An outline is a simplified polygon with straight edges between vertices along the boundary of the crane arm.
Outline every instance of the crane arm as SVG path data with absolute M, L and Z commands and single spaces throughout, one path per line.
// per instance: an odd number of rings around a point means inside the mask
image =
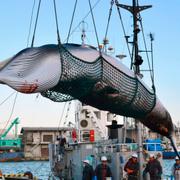
M 5 138 L 8 133 L 12 128 L 13 126 L 19 124 L 19 118 L 17 116 L 17 118 L 13 120 L 11 124 L 0 137 L 1 138 Z

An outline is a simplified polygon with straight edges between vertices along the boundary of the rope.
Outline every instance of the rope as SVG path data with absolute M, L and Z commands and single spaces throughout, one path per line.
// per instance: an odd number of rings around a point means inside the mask
M 65 125 L 67 121 L 67 117 L 68 118 L 71 105 L 72 101 L 69 101 L 68 104 L 67 111 L 66 112 L 65 119 L 63 124 Z
M 111 17 L 112 13 L 112 8 L 114 4 L 114 0 L 111 1 L 111 6 L 109 10 L 109 13 L 107 25 L 105 35 L 105 41 L 107 39 L 107 35 L 109 27 Z
M 69 36 L 70 36 L 78 29 L 76 28 L 80 28 L 79 27 L 82 22 L 83 21 L 88 17 L 91 12 L 90 9 L 89 11 L 78 24 L 73 30 L 70 34 Z M 93 5 L 92 9 L 94 9 L 101 0 L 99 0 Z M 68 40 L 66 38 L 66 40 L 64 42 Z
M 32 48 L 34 46 L 34 42 L 36 30 L 38 20 L 40 8 L 41 2 L 41 0 L 39 0 L 38 8 L 36 18 L 34 30 L 33 35 L 31 46 Z
M 56 6 L 56 2 L 57 1 L 53 0 L 54 8 L 55 15 L 56 27 L 57 35 L 58 45 L 62 44 L 61 43 L 59 32 L 59 30 L 58 26 L 59 28 L 58 23 L 57 15 Z
M 98 36 L 96 26 L 94 17 L 93 12 L 92 5 L 91 7 L 91 2 L 92 1 L 88 0 L 91 14 L 93 22 L 93 24 L 95 32 L 97 42 L 99 51 L 101 55 L 101 50 L 100 49 Z
M 132 63 L 133 65 L 132 61 L 133 63 L 133 57 L 132 57 L 129 45 L 128 40 L 126 37 L 127 37 L 124 25 L 122 18 L 120 9 L 118 5 L 119 4 L 117 0 L 115 0 L 115 1 L 117 8 L 118 13 L 122 27 L 123 32 L 126 42 L 128 50 L 129 55 L 131 60 L 131 70 L 132 68 Z
M 0 103 L 0 106 L 6 102 L 15 92 L 15 91 L 12 93 Z
M 4 129 L 3 127 L 0 133 L 0 137 L 3 133 L 3 132 L 7 127 L 7 126 L 9 123 L 11 119 L 12 115 L 14 111 L 15 106 L 18 93 L 17 91 L 15 97 L 13 104 L 11 112 L 6 124 L 4 127 Z
M 35 0 L 34 1 L 31 13 L 30 22 L 28 34 L 27 43 L 27 48 L 29 46 L 29 42 L 31 30 L 33 17 L 35 5 Z
M 76 0 L 75 3 L 73 12 L 71 21 L 69 30 L 67 38 L 67 42 L 68 44 L 69 39 L 72 26 L 73 22 L 76 9 L 77 3 L 78 0 Z
M 64 113 L 66 104 L 68 103 L 66 102 L 65 101 L 64 105 L 61 115 L 58 125 L 58 132 L 59 130 L 59 129 L 61 122 L 63 118 Z

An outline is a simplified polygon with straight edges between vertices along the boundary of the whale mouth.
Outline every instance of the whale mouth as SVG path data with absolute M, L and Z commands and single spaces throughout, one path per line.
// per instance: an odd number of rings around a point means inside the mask
M 0 63 L 0 71 L 2 69 L 11 61 L 12 57 L 7 59 L 6 59 L 1 62 Z
M 6 59 L 0 62 L 0 71 L 11 61 L 12 57 L 7 59 Z M 1 85 L 2 84 L 6 84 L 4 82 L 0 80 Z

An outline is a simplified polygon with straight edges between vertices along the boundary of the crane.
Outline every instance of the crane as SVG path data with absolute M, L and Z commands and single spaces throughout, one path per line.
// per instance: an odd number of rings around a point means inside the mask
M 21 144 L 22 144 L 21 138 L 19 138 L 17 134 L 19 121 L 19 118 L 18 117 L 16 118 L 11 122 L 10 126 L 6 129 L 4 133 L 3 132 L 1 136 L 0 134 L 0 149 L 3 148 L 1 149 L 16 148 L 21 148 Z M 6 137 L 9 132 L 13 127 L 14 125 L 15 127 L 15 134 L 14 138 L 8 138 Z

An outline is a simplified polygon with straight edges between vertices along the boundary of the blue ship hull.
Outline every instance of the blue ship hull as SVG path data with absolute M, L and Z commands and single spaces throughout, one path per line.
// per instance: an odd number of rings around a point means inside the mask
M 177 154 L 173 151 L 164 151 L 162 152 L 163 158 L 164 159 L 175 159 L 176 155 Z M 180 155 L 180 152 L 179 153 Z
M 3 152 L 5 153 L 1 153 L 0 156 L 0 162 L 8 162 L 12 161 L 12 162 L 16 161 L 20 161 L 23 160 L 24 156 L 24 153 L 22 152 Z

